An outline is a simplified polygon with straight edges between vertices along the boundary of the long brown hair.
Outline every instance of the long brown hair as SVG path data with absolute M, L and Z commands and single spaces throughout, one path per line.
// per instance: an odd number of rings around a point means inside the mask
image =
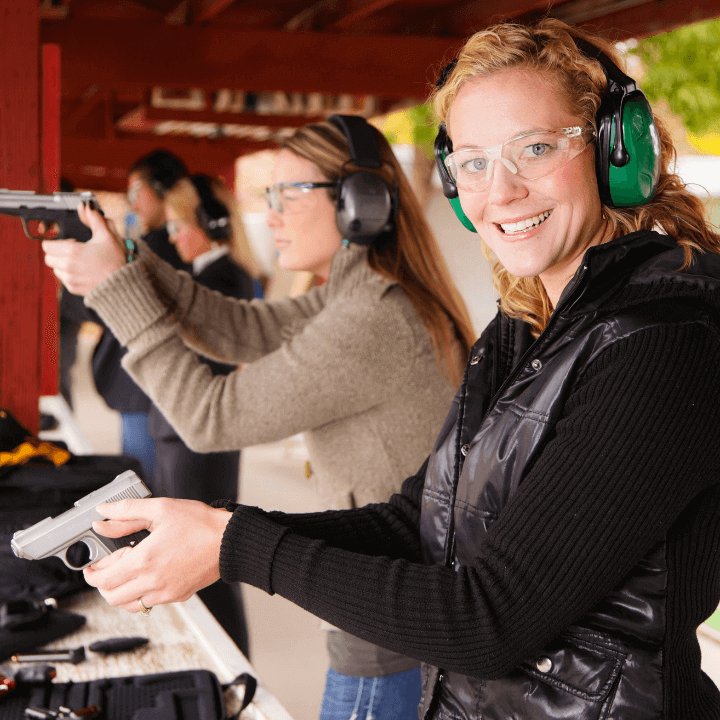
M 472 78 L 489 75 L 501 70 L 516 68 L 540 72 L 556 84 L 566 99 L 569 107 L 587 126 L 595 127 L 595 118 L 607 81 L 600 62 L 581 53 L 572 38 L 580 37 L 603 51 L 620 68 L 623 64 L 611 44 L 606 40 L 554 19 L 546 19 L 533 26 L 510 23 L 502 23 L 477 33 L 468 40 L 458 56 L 458 61 L 442 88 L 434 92 L 433 98 L 436 115 L 444 121 L 461 86 Z M 706 250 L 720 254 L 720 237 L 705 218 L 705 209 L 701 200 L 690 192 L 679 176 L 669 170 L 677 157 L 670 135 L 662 121 L 655 116 L 661 147 L 661 170 L 657 192 L 650 202 L 641 206 L 617 209 L 603 205 L 602 210 L 611 227 L 613 239 L 637 230 L 651 230 L 657 227 L 676 239 L 684 249 L 686 266 L 691 262 L 693 250 Z M 501 307 L 506 314 L 530 322 L 536 335 L 545 327 L 553 308 L 539 277 L 516 278 L 507 271 L 483 242 L 483 250 L 493 264 L 493 280 L 501 300 Z
M 399 206 L 392 238 L 385 242 L 372 242 L 368 256 L 369 266 L 376 272 L 402 287 L 431 338 L 441 368 L 447 369 L 454 383 L 459 382 L 469 349 L 475 339 L 466 307 L 453 282 L 419 202 L 388 143 L 379 131 L 373 128 L 383 165 L 377 172 L 391 185 L 396 182 L 398 188 Z M 333 183 L 356 168 L 350 162 L 350 154 L 346 137 L 330 122 L 305 125 L 283 142 L 280 146 L 312 162 L 326 179 Z M 335 188 L 329 188 L 331 200 L 336 201 Z M 461 354 L 457 352 L 456 342 L 460 344 Z

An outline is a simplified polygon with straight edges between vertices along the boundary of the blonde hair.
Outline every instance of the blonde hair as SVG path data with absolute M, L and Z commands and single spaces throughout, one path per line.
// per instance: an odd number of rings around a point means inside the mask
M 212 241 L 217 243 L 230 245 L 232 255 L 240 267 L 253 278 L 260 278 L 262 274 L 260 267 L 251 250 L 243 225 L 238 204 L 229 188 L 220 180 L 216 178 L 209 178 L 210 186 L 213 196 L 227 208 L 230 218 L 231 233 L 229 237 Z M 189 178 L 185 177 L 177 181 L 165 195 L 164 200 L 182 222 L 192 225 L 207 234 L 200 224 L 197 211 L 201 204 L 201 199 L 195 186 Z
M 441 121 L 446 121 L 452 103 L 462 85 L 474 78 L 488 76 L 498 71 L 514 68 L 542 73 L 559 88 L 571 112 L 581 118 L 581 123 L 595 128 L 595 117 L 608 83 L 600 62 L 581 53 L 573 38 L 581 38 L 597 47 L 620 68 L 622 63 L 612 45 L 606 40 L 554 19 L 545 19 L 533 26 L 510 23 L 501 23 L 473 35 L 461 50 L 456 64 L 443 86 L 433 93 L 434 111 Z M 641 206 L 626 208 L 611 208 L 603 204 L 602 211 L 612 230 L 613 239 L 637 230 L 651 230 L 658 227 L 678 241 L 685 251 L 685 267 L 691 262 L 693 250 L 706 250 L 720 254 L 720 237 L 706 220 L 703 202 L 690 192 L 679 176 L 669 171 L 677 153 L 663 121 L 655 117 L 661 148 L 661 173 L 656 194 L 650 202 Z M 509 316 L 519 318 L 531 324 L 535 336 L 545 327 L 553 308 L 539 277 L 517 278 L 508 273 L 484 242 L 483 251 L 493 264 L 493 280 L 500 297 L 502 310 Z
M 460 380 L 468 352 L 475 339 L 465 304 L 453 283 L 423 211 L 389 144 L 378 130 L 373 128 L 383 165 L 377 172 L 391 186 L 396 183 L 398 189 L 399 207 L 394 230 L 379 236 L 369 247 L 368 264 L 375 272 L 397 283 L 402 287 L 430 336 L 441 368 L 447 369 L 452 380 L 457 384 Z M 350 153 L 347 140 L 342 132 L 331 122 L 305 125 L 281 143 L 281 147 L 312 162 L 324 178 L 333 183 L 356 168 L 350 162 Z M 335 187 L 327 190 L 332 200 L 336 201 Z M 456 340 L 460 344 L 461 354 L 455 351 Z

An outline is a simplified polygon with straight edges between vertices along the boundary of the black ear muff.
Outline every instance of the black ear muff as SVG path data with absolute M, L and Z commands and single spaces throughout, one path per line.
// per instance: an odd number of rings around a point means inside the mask
M 650 106 L 644 94 L 637 86 L 634 80 L 621 71 L 602 51 L 580 38 L 575 38 L 575 44 L 585 55 L 597 60 L 603 68 L 608 84 L 596 116 L 597 135 L 596 166 L 598 185 L 602 201 L 610 207 L 630 207 L 642 205 L 650 201 L 655 193 L 660 174 L 661 156 L 659 136 Z
M 190 179 L 197 191 L 201 201 L 196 212 L 199 225 L 211 240 L 222 240 L 231 236 L 231 223 L 229 209 L 213 194 L 210 177 L 201 174 L 191 176 Z
M 338 180 L 336 206 L 336 224 L 342 236 L 348 240 L 360 244 L 370 244 L 377 236 L 394 229 L 394 217 L 397 213 L 398 203 L 396 184 L 392 189 L 380 175 L 369 170 L 378 169 L 383 165 L 373 130 L 364 118 L 358 116 L 334 115 L 327 119 L 342 131 L 347 140 L 352 164 L 357 167 L 370 169 L 354 171 Z

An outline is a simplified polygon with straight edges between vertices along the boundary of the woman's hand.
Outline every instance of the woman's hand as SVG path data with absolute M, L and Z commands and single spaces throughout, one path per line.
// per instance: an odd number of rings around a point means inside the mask
M 225 528 L 232 515 L 224 509 L 216 509 L 197 501 L 162 498 L 130 499 L 98 505 L 98 512 L 109 520 L 93 523 L 94 532 L 107 537 L 120 537 L 146 529 L 152 533 L 133 548 L 123 548 L 102 559 L 84 570 L 86 582 L 98 589 L 110 605 L 121 607 L 132 613 L 140 611 L 139 597 L 147 608 L 161 604 L 185 601 L 194 593 L 220 579 L 219 564 L 220 546 Z
M 73 240 L 57 240 L 43 241 L 42 246 L 45 253 L 45 262 L 67 289 L 71 293 L 84 296 L 91 292 L 97 285 L 118 269 L 126 264 L 126 255 L 123 241 L 100 213 L 80 205 L 78 209 L 78 214 L 82 222 L 92 229 L 92 238 L 83 244 Z

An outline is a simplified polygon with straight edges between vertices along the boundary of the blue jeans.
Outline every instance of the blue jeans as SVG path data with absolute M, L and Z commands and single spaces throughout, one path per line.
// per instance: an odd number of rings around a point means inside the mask
M 139 459 L 143 469 L 144 479 L 147 483 L 152 484 L 155 470 L 155 448 L 154 441 L 149 433 L 148 424 L 148 414 L 140 412 L 121 413 L 122 427 L 122 453 Z
M 359 677 L 344 675 L 328 669 L 326 684 L 319 720 L 417 720 L 421 691 L 421 678 L 420 667 L 408 671 L 381 677 Z

